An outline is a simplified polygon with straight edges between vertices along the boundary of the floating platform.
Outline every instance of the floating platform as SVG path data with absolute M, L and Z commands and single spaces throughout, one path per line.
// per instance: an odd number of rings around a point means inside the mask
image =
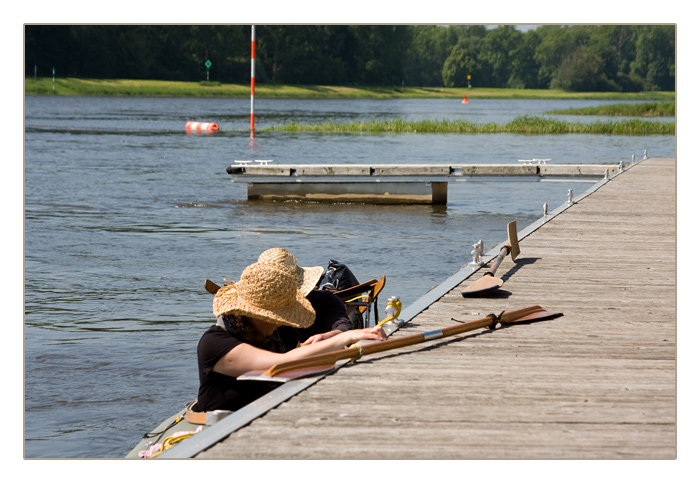
M 587 178 L 593 181 L 615 174 L 626 164 L 555 164 L 524 162 L 520 164 L 435 164 L 427 165 L 405 164 L 349 165 L 275 165 L 266 161 L 255 164 L 240 162 L 227 168 L 233 182 L 246 183 L 248 189 L 247 200 L 290 200 L 318 202 L 385 204 L 447 204 L 448 182 L 465 182 L 471 179 L 487 180 L 522 179 L 527 177 L 554 178 Z

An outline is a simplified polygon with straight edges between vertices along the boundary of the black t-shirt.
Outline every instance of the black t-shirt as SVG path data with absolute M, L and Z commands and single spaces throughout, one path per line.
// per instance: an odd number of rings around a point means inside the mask
M 214 372 L 213 368 L 217 362 L 231 350 L 242 342 L 231 335 L 224 328 L 214 325 L 204 333 L 199 342 L 197 350 L 200 383 L 197 407 L 199 411 L 209 411 L 220 409 L 235 411 L 255 400 L 278 386 L 278 383 L 269 383 L 257 381 L 239 381 L 235 378 Z
M 278 332 L 285 345 L 291 349 L 302 343 L 312 336 L 318 334 L 327 332 L 334 330 L 346 331 L 354 328 L 353 324 L 348 317 L 345 303 L 336 295 L 329 291 L 325 290 L 314 289 L 306 297 L 312 305 L 316 313 L 315 321 L 310 327 L 303 329 L 298 329 L 287 326 L 280 326 Z

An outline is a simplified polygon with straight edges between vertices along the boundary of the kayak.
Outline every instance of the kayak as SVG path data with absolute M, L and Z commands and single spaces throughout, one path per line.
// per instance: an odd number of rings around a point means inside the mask
M 201 424 L 193 423 L 187 420 L 187 408 L 191 403 L 184 408 L 165 420 L 152 431 L 143 435 L 141 440 L 126 456 L 126 458 L 133 459 L 145 459 L 149 457 L 157 456 L 157 452 L 161 449 L 165 441 L 167 447 L 169 443 L 175 444 L 174 439 L 180 441 L 185 438 L 179 439 L 185 434 L 195 434 L 203 429 Z

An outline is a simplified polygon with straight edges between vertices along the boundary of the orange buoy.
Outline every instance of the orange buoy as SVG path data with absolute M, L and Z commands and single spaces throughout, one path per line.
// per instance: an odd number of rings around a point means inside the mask
M 467 100 L 467 96 L 465 93 L 464 98 L 462 101 L 462 104 L 465 104 L 469 103 L 468 98 Z
M 186 131 L 189 133 L 211 133 L 219 131 L 219 125 L 215 123 L 205 122 L 196 122 L 190 121 L 186 123 Z

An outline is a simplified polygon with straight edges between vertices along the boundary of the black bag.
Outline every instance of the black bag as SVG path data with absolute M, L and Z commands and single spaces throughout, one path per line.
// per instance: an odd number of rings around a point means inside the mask
M 328 268 L 321 278 L 319 284 L 319 288 L 323 290 L 343 290 L 360 284 L 359 283 L 354 275 L 347 266 L 334 260 L 330 259 L 329 261 Z

